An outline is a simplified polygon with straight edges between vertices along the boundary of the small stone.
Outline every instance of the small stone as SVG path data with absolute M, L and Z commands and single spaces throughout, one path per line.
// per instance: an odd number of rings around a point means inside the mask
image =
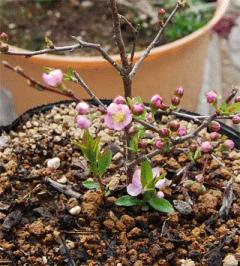
M 72 215 L 78 215 L 81 211 L 81 207 L 80 206 L 76 206 L 72 208 L 69 210 L 69 213 Z
M 229 254 L 224 258 L 223 262 L 223 266 L 238 266 L 238 262 L 234 255 L 233 254 Z
M 67 239 L 66 242 L 66 247 L 71 250 L 72 249 L 76 248 L 75 247 L 75 243 L 72 241 Z
M 114 160 L 112 161 L 117 161 L 123 158 L 123 157 L 122 153 L 119 152 L 115 154 L 112 159 Z
M 180 213 L 184 215 L 190 215 L 188 214 L 192 213 L 192 208 L 190 204 L 184 201 L 180 200 L 173 200 L 173 203 L 176 210 Z
M 56 181 L 62 184 L 68 183 L 66 182 L 68 181 L 66 177 L 67 176 L 63 176 Z
M 236 183 L 240 183 L 240 174 L 238 175 L 234 178 L 234 180 Z
M 108 185 L 108 187 L 110 191 L 114 191 L 118 186 L 119 185 L 120 177 L 118 176 L 113 176 L 110 181 Z
M 130 217 L 132 216 L 127 215 L 123 215 L 120 220 L 127 228 L 133 228 L 135 226 L 135 222 L 134 218 Z
M 58 169 L 60 166 L 60 159 L 58 157 L 54 157 L 56 158 L 49 159 L 47 163 L 47 166 L 50 168 Z
M 195 266 L 195 262 L 190 259 L 185 259 L 187 260 L 183 259 L 181 261 L 180 259 L 181 265 L 182 266 Z
M 61 137 L 60 136 L 56 136 L 53 138 L 53 142 L 57 143 L 61 141 Z
M 115 228 L 115 224 L 114 221 L 110 220 L 112 219 L 108 219 L 104 221 L 104 225 L 107 229 L 111 231 L 111 230 Z
M 139 236 L 139 234 L 140 234 L 142 230 L 140 228 L 136 227 L 134 227 L 127 235 L 128 238 L 133 238 Z

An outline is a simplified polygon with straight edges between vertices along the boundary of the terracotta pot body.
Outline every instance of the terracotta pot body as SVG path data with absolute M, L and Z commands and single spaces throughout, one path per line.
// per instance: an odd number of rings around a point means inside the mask
M 181 39 L 154 49 L 139 70 L 133 81 L 133 95 L 142 97 L 144 101 L 148 101 L 153 94 L 160 93 L 167 103 L 176 87 L 181 86 L 185 88 L 185 95 L 183 103 L 184 108 L 194 111 L 199 100 L 199 93 L 201 86 L 204 62 L 210 33 L 212 28 L 221 18 L 229 5 L 230 0 L 218 0 L 218 7 L 214 16 L 209 23 L 197 31 Z M 1 60 L 6 60 L 13 65 L 19 65 L 29 74 L 35 78 L 41 80 L 41 74 L 45 65 L 54 68 L 60 68 L 64 70 L 69 66 L 77 70 L 92 89 L 100 98 L 110 98 L 123 94 L 123 87 L 121 79 L 118 74 L 109 63 L 100 57 L 57 56 L 49 55 L 41 55 L 29 58 L 1 55 Z M 31 107 L 64 99 L 63 97 L 46 92 L 40 92 L 29 87 L 24 79 L 6 69 L 1 65 L 0 70 L 2 86 L 8 89 L 12 92 L 17 114 L 20 114 Z M 76 94 L 81 97 L 87 98 L 86 94 L 80 87 L 75 86 L 71 83 L 68 88 L 73 88 Z M 135 53 L 135 60 L 141 56 L 142 52 Z M 119 56 L 114 56 L 115 60 L 119 61 Z M 9 49 L 19 50 L 16 46 Z

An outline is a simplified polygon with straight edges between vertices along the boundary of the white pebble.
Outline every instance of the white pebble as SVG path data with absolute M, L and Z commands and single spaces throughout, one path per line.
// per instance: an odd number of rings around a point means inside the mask
M 49 168 L 53 168 L 56 169 L 60 167 L 60 159 L 58 157 L 54 157 L 56 158 L 49 159 L 47 163 L 47 165 Z
M 223 266 L 238 266 L 238 262 L 234 255 L 233 254 L 229 254 L 224 258 L 223 262 Z
M 80 206 L 76 206 L 72 208 L 69 210 L 69 212 L 70 214 L 75 215 L 79 214 L 81 211 L 81 207 Z

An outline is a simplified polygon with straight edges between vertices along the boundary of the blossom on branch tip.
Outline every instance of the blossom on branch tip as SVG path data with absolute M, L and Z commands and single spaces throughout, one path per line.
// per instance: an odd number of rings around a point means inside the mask
M 161 105 L 163 101 L 162 97 L 159 95 L 158 94 L 154 95 L 151 99 L 151 103 L 153 108 L 154 107 L 156 109 L 160 108 Z
M 239 103 L 240 101 L 240 96 L 236 96 L 235 101 L 235 103 Z
M 219 124 L 217 121 L 212 121 L 210 124 L 209 129 L 213 132 L 218 132 L 221 128 L 220 122 Z
M 233 124 L 239 124 L 240 122 L 240 115 L 234 115 L 232 119 Z
M 173 96 L 171 100 L 172 105 L 177 106 L 178 106 L 180 102 L 180 98 L 176 96 Z
M 201 150 L 205 153 L 211 152 L 213 149 L 213 147 L 210 142 L 206 141 L 202 143 L 201 146 Z
M 122 96 L 118 96 L 114 98 L 113 103 L 118 104 L 125 104 L 126 102 L 125 98 Z
M 180 137 L 185 136 L 187 133 L 187 131 L 185 127 L 179 127 L 178 132 L 177 130 L 177 135 Z
M 111 129 L 119 131 L 122 130 L 130 124 L 132 120 L 132 115 L 130 110 L 128 106 L 127 105 L 121 104 L 112 103 L 108 106 L 106 115 L 104 117 L 104 121 L 106 126 Z
M 228 139 L 224 141 L 224 144 L 223 144 L 226 149 L 231 150 L 233 149 L 235 145 L 233 141 L 229 139 Z
M 212 90 L 210 91 L 205 94 L 207 102 L 211 104 L 212 103 L 214 103 L 217 99 L 217 95 L 215 91 Z
M 220 136 L 220 134 L 216 132 L 211 132 L 209 135 L 211 141 L 216 141 Z
M 183 96 L 184 92 L 184 91 L 183 87 L 178 87 L 175 91 L 175 95 L 181 98 Z
M 133 104 L 132 109 L 133 114 L 135 115 L 139 115 L 143 114 L 145 108 L 143 103 L 139 103 L 137 104 Z
M 90 127 L 91 126 L 91 122 L 86 116 L 82 115 L 78 115 L 76 119 L 77 124 L 79 128 L 84 129 L 86 129 Z
M 155 141 L 155 147 L 159 149 L 162 149 L 164 146 L 164 142 L 162 140 L 158 139 Z
M 53 70 L 47 74 L 48 73 L 43 73 L 42 77 L 46 85 L 53 87 L 58 87 L 63 81 L 63 74 L 61 70 L 60 69 L 56 69 L 54 70 Z
M 76 106 L 76 111 L 80 114 L 88 114 L 89 112 L 89 105 L 85 102 L 79 102 Z

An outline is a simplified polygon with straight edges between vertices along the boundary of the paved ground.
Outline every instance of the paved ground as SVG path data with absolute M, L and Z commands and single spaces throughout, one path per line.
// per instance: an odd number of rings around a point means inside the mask
M 227 39 L 221 37 L 215 33 L 212 36 L 209 46 L 207 58 L 206 62 L 205 67 L 202 90 L 200 95 L 199 102 L 198 112 L 202 114 L 208 114 L 210 111 L 202 100 L 204 97 L 204 93 L 210 89 L 218 90 L 220 94 L 224 95 L 228 90 L 234 86 L 238 86 L 240 89 L 240 0 L 231 0 L 232 4 L 228 12 L 227 16 L 233 17 L 238 17 L 235 22 L 236 24 L 232 29 Z M 10 95 L 6 91 L 0 90 L 0 125 L 7 124 L 11 122 L 16 116 L 14 112 L 14 109 L 12 104 Z

